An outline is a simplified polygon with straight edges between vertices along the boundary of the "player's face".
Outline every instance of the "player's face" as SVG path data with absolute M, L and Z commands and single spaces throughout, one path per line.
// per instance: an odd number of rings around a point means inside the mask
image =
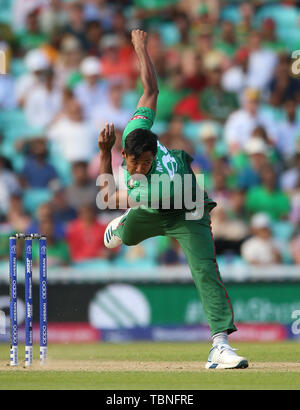
M 135 158 L 134 155 L 128 155 L 123 151 L 122 155 L 125 160 L 127 169 L 130 175 L 138 174 L 145 175 L 149 172 L 152 166 L 153 161 L 155 157 L 151 151 L 147 151 L 142 153 L 138 158 Z

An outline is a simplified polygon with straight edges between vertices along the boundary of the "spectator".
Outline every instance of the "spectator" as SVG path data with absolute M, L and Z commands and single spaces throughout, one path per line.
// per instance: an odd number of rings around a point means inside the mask
M 276 136 L 276 144 L 278 149 L 281 154 L 286 160 L 290 160 L 293 156 L 296 150 L 298 141 L 300 138 L 300 120 L 297 116 L 297 105 L 295 100 L 289 99 L 284 104 L 284 108 L 286 116 L 285 120 L 279 123 L 276 128 L 277 131 Z
M 87 46 L 87 51 L 88 55 L 96 57 L 100 57 L 100 50 L 99 46 L 103 34 L 103 30 L 101 25 L 99 21 L 97 20 L 91 20 L 86 23 L 86 37 L 88 45 Z
M 25 165 L 21 173 L 20 178 L 22 180 L 24 188 L 25 187 L 40 189 L 47 188 L 52 181 L 58 178 L 58 175 L 55 169 L 48 161 L 48 156 L 47 141 L 43 138 L 37 138 L 32 141 L 29 145 L 29 153 L 25 161 Z
M 202 6 L 199 6 L 199 0 L 179 0 L 177 8 L 184 11 L 191 19 L 195 19 L 200 15 L 204 16 L 205 20 L 204 21 L 208 23 L 209 22 L 217 21 L 219 16 L 219 0 L 212 0 L 208 2 L 202 2 Z
M 130 40 L 130 35 L 128 36 L 128 31 L 127 27 L 130 22 L 128 21 L 126 17 L 122 11 L 122 9 L 116 8 L 112 19 L 112 26 L 110 32 L 116 34 L 120 37 L 121 41 L 125 43 L 128 42 L 128 37 L 129 37 Z
M 58 86 L 61 88 L 67 87 L 72 89 L 81 79 L 81 75 L 79 71 L 80 64 L 82 60 L 83 54 L 83 50 L 80 41 L 74 37 L 70 35 L 65 35 L 61 41 L 59 49 L 59 54 L 55 66 L 55 72 Z
M 165 49 L 162 43 L 160 33 L 154 32 L 150 34 L 149 39 L 148 47 L 156 68 L 160 90 L 158 98 L 156 119 L 159 121 L 169 121 L 173 114 L 175 107 L 181 100 L 183 98 L 188 95 L 188 89 L 191 86 L 186 84 L 184 67 L 189 64 L 182 64 L 181 60 L 181 56 L 175 57 L 176 52 L 172 49 Z M 138 83 L 138 92 L 139 96 L 143 92 L 140 80 Z M 198 85 L 194 82 L 195 90 Z M 182 57 L 183 61 L 187 59 Z
M 291 62 L 288 54 L 282 53 L 278 57 L 278 61 L 273 78 L 270 85 L 271 96 L 270 97 L 270 102 L 273 101 L 273 104 L 280 107 L 286 100 L 294 100 L 299 103 L 300 101 L 300 84 L 298 79 L 294 78 L 290 75 L 290 70 Z
M 23 198 L 21 192 L 15 193 L 10 196 L 9 207 L 6 216 L 6 220 L 8 224 L 13 232 L 27 232 L 32 222 L 31 218 L 29 214 L 25 212 L 23 205 Z
M 214 160 L 218 157 L 218 150 L 217 146 L 218 138 L 218 132 L 214 123 L 206 122 L 201 127 L 199 133 L 199 141 L 201 149 L 201 152 L 197 152 L 195 156 L 195 162 L 199 167 L 202 172 L 206 173 L 210 173 L 213 168 L 213 164 Z
M 268 164 L 268 147 L 264 141 L 265 140 L 255 137 L 250 139 L 246 145 L 245 149 L 248 156 L 249 161 L 249 165 L 244 168 L 238 175 L 238 185 L 240 189 L 247 190 L 254 186 L 260 185 L 261 179 L 261 171 L 264 166 Z
M 222 65 L 225 58 L 226 62 L 226 57 L 223 52 L 214 48 L 212 32 L 211 28 L 205 27 L 195 39 L 195 53 L 202 56 L 203 62 L 203 66 L 205 70 L 210 70 L 217 66 Z
M 111 84 L 109 90 L 106 94 L 102 91 L 102 99 L 98 101 L 98 103 L 90 107 L 90 118 L 98 133 L 102 129 L 103 129 L 106 123 L 113 123 L 117 129 L 124 129 L 132 116 L 132 112 L 127 110 L 122 107 L 122 100 L 124 87 L 121 82 L 116 82 Z
M 37 8 L 29 13 L 26 18 L 26 26 L 25 30 L 20 32 L 16 37 L 16 42 L 19 49 L 21 53 L 25 53 L 34 48 L 39 48 L 43 44 L 47 42 L 48 36 L 44 33 L 41 30 L 39 22 L 39 12 Z
M 268 135 L 272 135 L 272 128 L 265 117 L 260 114 L 258 110 L 259 106 L 259 99 L 260 95 L 257 90 L 249 89 L 245 89 L 243 97 L 243 104 L 242 108 L 232 113 L 229 117 L 225 124 L 224 132 L 224 136 L 228 146 L 229 150 L 232 155 L 244 149 L 250 137 L 252 132 L 256 127 L 261 126 L 265 127 Z
M 31 126 L 43 129 L 51 125 L 62 105 L 62 93 L 56 86 L 54 82 L 55 80 L 53 69 L 45 70 L 40 78 L 39 85 L 36 85 L 27 97 L 24 108 L 28 124 Z
M 249 231 L 248 221 L 248 217 L 247 212 L 245 208 L 245 191 L 240 189 L 236 190 L 233 190 L 231 193 L 230 200 L 230 204 L 227 211 L 230 218 L 238 220 L 244 223 L 244 226 L 246 226 L 248 231 Z
M 100 48 L 102 52 L 101 62 L 103 70 L 102 72 L 104 77 L 109 80 L 120 79 L 124 81 L 128 84 L 132 84 L 132 79 L 136 77 L 136 72 L 134 55 L 131 46 L 126 45 L 122 45 L 121 41 L 118 35 L 110 34 L 103 37 L 100 44 Z
M 224 71 L 222 78 L 222 85 L 223 89 L 229 92 L 235 93 L 238 97 L 239 100 L 242 104 L 242 96 L 245 88 L 248 87 L 248 70 L 249 52 L 247 48 L 241 48 L 237 50 L 232 61 L 232 65 L 228 69 Z
M 214 237 L 215 241 L 216 251 L 218 255 L 239 256 L 241 251 L 241 246 L 243 242 L 247 237 L 249 233 L 247 225 L 245 221 L 239 218 L 232 217 L 232 213 L 230 216 L 231 198 L 231 194 L 229 200 L 226 206 L 227 206 L 227 210 L 221 205 L 216 208 L 212 214 L 212 224 L 214 228 Z
M 68 12 L 68 22 L 64 28 L 63 27 L 63 32 L 72 36 L 76 38 L 80 43 L 82 49 L 87 48 L 88 44 L 86 36 L 85 26 L 84 7 L 80 2 L 75 2 L 69 6 L 67 10 Z
M 217 203 L 223 208 L 227 211 L 229 209 L 230 205 L 231 192 L 228 186 L 228 179 L 229 171 L 224 162 L 218 161 L 219 160 L 213 162 L 212 183 L 212 196 Z
M 262 40 L 261 36 L 259 32 L 253 31 L 249 38 L 249 52 L 250 50 L 249 59 L 249 87 L 254 88 L 260 90 L 263 94 L 269 90 L 271 81 L 272 80 L 277 62 L 277 55 L 272 51 L 263 47 L 262 44 Z
M 182 50 L 183 51 L 192 49 L 191 48 L 191 34 L 189 30 L 190 24 L 190 20 L 188 15 L 184 12 L 179 11 L 175 13 L 174 18 L 174 22 L 176 25 L 179 35 L 179 40 L 174 47 L 174 51 L 176 49 L 180 56 Z
M 16 81 L 16 99 L 19 106 L 23 107 L 23 106 L 31 92 L 33 90 L 39 85 L 43 83 L 44 73 L 51 67 L 50 61 L 46 55 L 41 49 L 35 49 L 28 52 L 25 57 L 25 63 L 28 73 L 24 74 Z
M 52 220 L 48 219 L 41 222 L 39 228 L 42 235 L 46 236 L 47 240 L 47 267 L 52 268 L 66 266 L 70 265 L 70 256 L 68 247 L 65 240 L 60 240 L 55 237 L 55 228 Z M 39 250 L 37 246 L 33 246 L 33 251 L 32 256 L 34 264 L 37 265 L 39 264 Z
M 9 74 L 5 75 L 0 75 L 0 110 L 13 109 L 16 107 L 15 88 L 15 79 Z M 1 45 L 0 43 L 0 47 L 1 49 Z
M 300 228 L 296 229 L 292 236 L 290 244 L 290 250 L 293 262 L 294 263 L 297 265 L 300 265 L 300 234 L 299 229 Z
M 57 31 L 61 31 L 63 27 L 67 24 L 68 20 L 68 15 L 61 0 L 50 0 L 48 6 L 49 7 L 44 7 L 41 11 L 39 16 L 39 20 L 40 26 L 43 32 L 51 35 Z
M 170 266 L 174 266 L 178 265 L 187 264 L 186 258 L 181 249 L 181 248 L 178 243 L 174 238 L 170 238 L 170 243 L 167 249 L 166 249 L 158 255 L 158 263 L 161 265 Z
M 208 86 L 202 90 L 200 101 L 201 107 L 202 112 L 209 118 L 211 118 L 217 121 L 224 122 L 232 112 L 238 108 L 238 102 L 236 98 L 235 94 L 223 90 L 221 85 L 222 73 L 220 66 L 217 66 L 209 71 L 208 78 Z
M 165 0 L 162 2 L 160 1 L 150 2 L 146 0 L 134 0 L 135 10 L 135 17 L 138 19 L 142 19 L 147 26 L 151 24 L 158 24 L 163 22 L 165 18 L 170 18 L 171 14 L 175 8 L 175 3 L 177 3 L 177 0 Z
M 68 203 L 76 210 L 88 203 L 96 203 L 96 197 L 98 193 L 98 190 L 96 186 L 96 181 L 90 179 L 88 172 L 88 162 L 79 161 L 81 162 L 74 162 L 72 165 L 72 171 L 73 181 L 71 185 L 67 189 L 67 195 Z
M 148 40 L 148 50 L 155 67 L 158 67 L 158 74 L 160 74 L 160 68 L 161 62 L 166 60 L 166 54 L 167 52 L 164 46 L 163 42 L 162 37 L 159 31 L 152 31 L 149 33 Z
M 86 119 L 90 119 L 91 111 L 97 106 L 105 103 L 108 97 L 108 85 L 106 81 L 100 78 L 101 70 L 99 59 L 95 57 L 88 57 L 81 62 L 80 70 L 85 79 L 74 87 L 74 94 L 77 99 L 83 108 L 84 115 Z
M 105 0 L 91 0 L 84 3 L 84 15 L 87 22 L 96 20 L 99 21 L 104 30 L 107 31 L 111 30 L 114 13 L 115 9 L 113 5 L 109 2 Z
M 0 215 L 0 262 L 3 261 L 7 262 L 7 257 L 9 254 L 9 242 L 7 238 L 14 233 L 11 226 L 5 221 L 2 221 Z
M 241 249 L 242 255 L 246 262 L 252 265 L 264 265 L 264 266 L 281 263 L 281 259 L 280 248 L 279 244 L 273 239 L 271 229 L 271 223 L 269 217 L 265 214 L 257 214 L 253 216 L 251 221 L 252 237 L 244 242 Z
M 270 165 L 265 165 L 261 170 L 261 185 L 253 187 L 246 193 L 246 207 L 251 214 L 260 213 L 262 212 L 268 214 L 272 219 L 277 220 L 283 219 L 288 216 L 290 209 L 290 202 L 289 198 L 277 185 L 277 179 L 273 167 Z
M 18 181 L 15 175 L 9 167 L 9 163 L 5 158 L 0 156 L 0 199 L 1 197 L 0 204 L 0 214 L 6 214 L 9 209 L 9 203 L 11 195 L 15 194 L 20 193 L 20 186 Z
M 300 223 L 300 180 L 298 180 L 298 182 L 294 190 L 291 194 L 291 209 L 290 218 L 291 222 L 295 225 L 299 225 Z
M 182 117 L 178 116 L 174 116 L 169 123 L 169 127 L 167 131 L 163 135 L 161 138 L 162 142 L 167 148 L 172 149 L 184 150 L 192 156 L 194 155 L 194 148 L 193 144 L 189 140 L 184 137 L 184 131 L 183 129 L 184 125 L 184 121 Z
M 222 52 L 230 58 L 232 58 L 236 51 L 238 46 L 235 33 L 235 29 L 234 24 L 230 21 L 223 21 L 221 25 L 221 32 L 219 40 L 215 43 L 215 48 L 222 51 Z
M 190 20 L 186 13 L 180 11 L 175 13 L 174 17 L 173 17 L 179 37 L 178 42 L 168 47 L 166 52 L 168 56 L 168 69 L 173 70 L 179 69 L 182 74 L 183 75 L 188 77 L 188 79 L 191 77 L 197 81 L 196 78 L 195 71 L 197 71 L 193 60 L 195 56 L 192 45 L 191 38 L 191 33 L 189 29 L 191 21 Z M 190 64 L 186 61 L 189 60 L 192 59 L 193 63 Z
M 56 123 L 63 118 L 67 117 L 70 104 L 71 103 L 75 101 L 78 102 L 75 98 L 74 95 L 73 91 L 69 88 L 64 88 L 62 91 L 62 102 L 60 111 L 59 111 L 54 120 L 53 123 Z
M 1 42 L 1 48 L 5 50 L 9 50 L 10 53 L 11 51 L 11 47 L 15 46 L 14 45 L 15 40 L 15 36 L 11 26 L 6 23 L 5 22 L 0 22 Z
M 194 121 L 198 121 L 207 119 L 207 115 L 205 114 L 201 108 L 201 106 L 199 100 L 199 95 L 194 93 L 190 94 L 192 95 L 189 95 L 178 102 L 174 108 L 174 113 L 175 115 L 184 117 L 187 120 Z
M 104 234 L 106 226 L 97 220 L 96 210 L 95 205 L 87 204 L 80 207 L 78 218 L 69 225 L 67 233 L 67 241 L 70 251 L 71 257 L 74 262 L 81 262 L 93 259 L 103 259 L 107 257 L 110 251 L 104 246 Z
M 181 64 L 180 63 L 181 69 L 181 74 L 183 77 L 183 86 L 186 88 L 195 92 L 200 92 L 207 84 L 207 74 L 205 69 L 204 69 L 202 56 L 198 54 L 195 54 L 191 49 L 182 55 Z
M 60 221 L 55 219 L 54 216 L 52 204 L 50 203 L 42 203 L 37 210 L 36 214 L 36 218 L 27 229 L 26 233 L 30 234 L 35 233 L 41 233 L 41 228 L 45 223 L 49 223 L 53 224 L 53 237 L 57 240 L 63 240 L 65 237 L 65 232 L 64 225 Z
M 59 152 L 66 160 L 71 162 L 78 161 L 88 161 L 92 158 L 96 148 L 96 139 L 91 125 L 84 120 L 82 109 L 80 104 L 75 99 L 71 99 L 65 108 L 65 115 L 58 119 L 49 129 L 47 137 L 52 144 L 56 145 Z
M 161 61 L 159 66 L 160 72 L 158 72 L 160 85 L 160 91 L 158 99 L 157 110 L 157 115 L 156 117 L 158 121 L 169 121 L 172 117 L 175 108 L 177 104 L 180 100 L 188 94 L 187 86 L 185 86 L 181 71 L 177 69 L 172 70 L 167 75 L 166 61 Z M 139 86 L 139 95 L 141 91 Z
M 26 0 L 26 2 L 23 1 L 25 0 L 14 0 L 13 4 L 12 5 L 12 20 L 13 28 L 15 32 L 25 29 L 27 15 L 31 12 L 36 10 L 43 5 L 44 0 Z
M 283 52 L 287 49 L 285 45 L 282 41 L 278 40 L 276 33 L 276 25 L 275 21 L 271 18 L 266 18 L 262 23 L 261 31 L 263 48 L 272 50 L 273 51 L 279 53 L 279 52 Z
M 239 7 L 240 16 L 240 20 L 237 22 L 236 27 L 237 39 L 240 44 L 244 44 L 247 43 L 248 38 L 253 29 L 255 13 L 255 7 L 253 3 L 249 2 L 242 2 Z
M 50 188 L 52 192 L 52 196 L 51 205 L 52 207 L 54 220 L 59 221 L 57 222 L 61 223 L 65 228 L 68 223 L 72 221 L 77 217 L 77 213 L 75 209 L 70 206 L 67 199 L 67 191 L 65 187 L 61 185 L 61 183 L 57 180 L 55 180 L 50 183 Z
M 298 145 L 296 149 L 296 152 L 294 158 L 294 167 L 286 171 L 281 177 L 281 188 L 285 191 L 291 192 L 292 191 L 297 187 L 300 181 L 300 145 Z

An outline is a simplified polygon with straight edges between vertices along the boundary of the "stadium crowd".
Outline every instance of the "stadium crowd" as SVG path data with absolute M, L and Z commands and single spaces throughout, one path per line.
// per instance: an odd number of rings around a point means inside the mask
M 184 149 L 194 157 L 193 167 L 196 173 L 204 173 L 206 189 L 219 206 L 212 212 L 212 218 L 217 254 L 223 263 L 245 263 L 261 265 L 300 263 L 300 81 L 291 74 L 291 53 L 299 47 L 300 29 L 300 11 L 295 1 L 269 1 L 233 2 L 217 0 L 80 0 L 1 0 L 0 50 L 5 53 L 8 75 L 0 75 L 0 261 L 8 258 L 8 235 L 14 232 L 40 232 L 48 236 L 50 266 L 111 263 L 122 266 L 133 263 L 145 266 L 185 264 L 185 259 L 176 242 L 165 238 L 154 238 L 134 247 L 110 251 L 103 246 L 103 234 L 107 223 L 119 211 L 100 211 L 96 206 L 99 159 L 96 136 L 107 121 L 115 124 L 117 139 L 113 152 L 113 168 L 121 188 L 123 184 L 121 164 L 122 132 L 133 113 L 141 92 L 138 65 L 131 43 L 130 32 L 133 28 L 143 28 L 149 32 L 149 50 L 157 71 L 160 90 L 156 120 L 153 130 L 168 148 Z

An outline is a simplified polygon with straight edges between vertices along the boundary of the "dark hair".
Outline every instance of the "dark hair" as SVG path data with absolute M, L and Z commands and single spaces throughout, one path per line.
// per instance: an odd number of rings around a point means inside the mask
M 81 161 L 76 161 L 72 162 L 72 167 L 73 169 L 77 167 L 82 167 L 87 168 L 88 166 L 88 162 L 83 160 Z
M 102 28 L 101 25 L 100 21 L 96 19 L 92 20 L 90 20 L 85 23 L 85 27 L 87 31 L 88 30 L 91 28 L 96 27 L 101 29 Z
M 157 150 L 157 145 L 158 137 L 154 133 L 149 130 L 138 128 L 140 129 L 136 129 L 128 134 L 125 140 L 125 147 L 124 147 L 126 155 L 134 155 L 135 160 L 144 152 L 151 151 L 155 157 Z

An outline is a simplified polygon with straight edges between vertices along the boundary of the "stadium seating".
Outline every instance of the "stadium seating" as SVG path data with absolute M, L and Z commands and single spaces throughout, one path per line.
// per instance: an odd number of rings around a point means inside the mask
M 279 4 L 277 5 L 267 5 L 263 7 L 257 12 L 256 17 L 256 22 L 260 25 L 263 20 L 267 18 L 271 18 L 275 20 L 275 21 L 281 28 L 283 27 L 288 28 L 293 27 L 297 27 L 299 20 L 299 12 L 293 7 L 286 5 Z
M 44 203 L 48 202 L 52 199 L 52 194 L 50 190 L 46 189 L 38 189 L 29 188 L 24 191 L 23 201 L 25 210 L 31 214 L 33 216 L 34 216 L 38 207 Z
M 0 5 L 1 9 L 0 16 L 0 23 L 3 23 L 8 24 L 11 22 L 12 18 L 12 8 L 13 0 L 1 0 L 1 4 Z

